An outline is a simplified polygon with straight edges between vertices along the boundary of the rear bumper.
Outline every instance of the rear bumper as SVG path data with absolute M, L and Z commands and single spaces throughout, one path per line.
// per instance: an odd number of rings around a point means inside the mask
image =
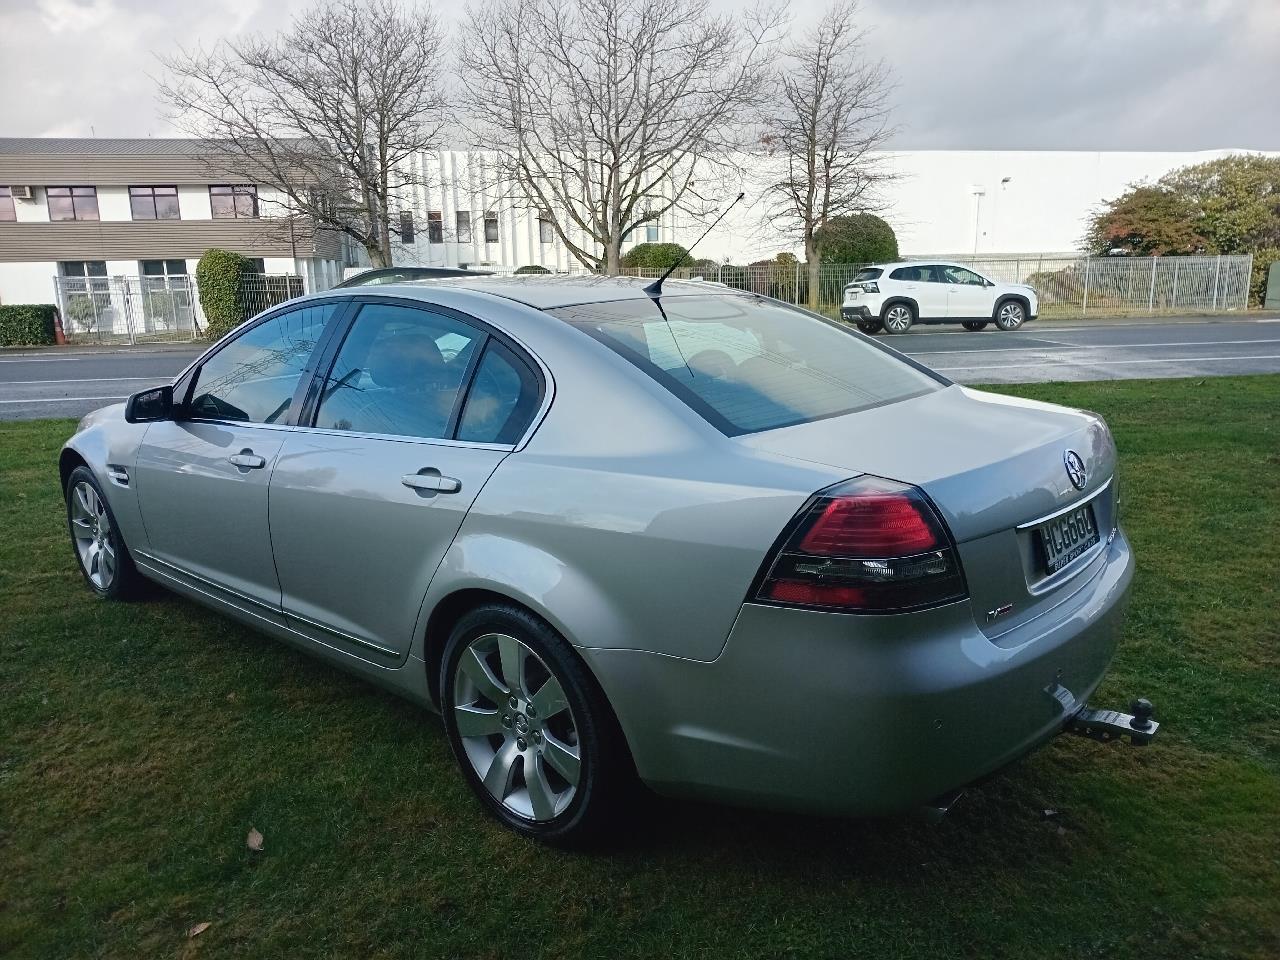
M 888 813 L 914 806 L 1000 768 L 1060 732 L 1076 705 L 1084 703 L 1100 682 L 1114 651 L 1132 574 L 1132 556 L 1124 535 L 1118 535 L 1089 579 L 1056 608 L 992 642 L 976 626 L 968 602 L 920 613 L 887 617 L 849 616 L 745 604 L 719 659 L 707 664 L 638 651 L 584 650 L 621 720 L 641 777 L 659 792 L 770 807 L 856 815 Z
M 852 322 L 866 321 L 872 319 L 873 315 L 867 305 L 858 305 L 856 306 L 842 306 L 841 311 L 842 318 L 847 321 Z

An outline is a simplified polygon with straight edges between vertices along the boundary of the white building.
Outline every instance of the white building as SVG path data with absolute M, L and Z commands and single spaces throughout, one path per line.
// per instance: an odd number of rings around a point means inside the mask
M 895 176 L 882 190 L 882 215 L 895 229 L 903 255 L 975 255 L 988 256 L 1067 253 L 1077 250 L 1091 212 L 1136 182 L 1156 180 L 1173 169 L 1247 151 L 1153 152 L 1064 151 L 960 151 L 922 150 L 880 154 L 882 168 Z M 425 171 L 432 187 L 416 191 L 411 204 L 415 242 L 396 250 L 397 263 L 455 267 L 461 266 L 514 268 L 533 263 L 556 271 L 580 267 L 535 211 L 524 209 L 484 186 L 484 178 L 474 172 L 475 155 L 464 151 L 441 151 L 419 157 L 417 169 Z M 770 258 L 783 250 L 801 255 L 802 246 L 766 227 L 766 203 L 757 185 L 743 184 L 748 196 L 697 248 L 697 256 L 740 264 Z M 691 243 L 706 225 L 670 214 L 627 240 L 624 250 L 640 241 Z

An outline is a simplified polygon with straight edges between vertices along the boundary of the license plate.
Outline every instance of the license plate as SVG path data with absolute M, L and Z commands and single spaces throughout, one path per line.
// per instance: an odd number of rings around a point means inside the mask
M 1086 504 L 1044 523 L 1037 528 L 1044 555 L 1047 572 L 1051 574 L 1063 568 L 1101 540 L 1091 505 Z

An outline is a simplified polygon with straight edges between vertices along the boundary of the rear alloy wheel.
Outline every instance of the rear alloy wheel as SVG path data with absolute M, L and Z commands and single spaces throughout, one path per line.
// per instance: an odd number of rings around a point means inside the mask
M 87 467 L 82 466 L 75 469 L 68 479 L 66 490 L 67 521 L 72 543 L 82 573 L 91 590 L 103 599 L 121 599 L 136 592 L 141 580 L 129 557 L 128 552 L 106 499 L 93 474 Z
M 983 330 L 988 325 L 988 321 L 962 321 L 962 327 L 966 330 L 974 332 Z
M 452 749 L 473 791 L 494 817 L 521 834 L 549 842 L 577 842 L 595 835 L 614 815 L 629 756 L 613 715 L 594 682 L 568 644 L 545 623 L 520 608 L 492 604 L 466 614 L 452 632 L 442 664 L 440 704 Z
M 873 335 L 879 332 L 883 327 L 882 321 L 876 320 L 871 320 L 869 321 L 859 321 L 857 324 L 858 329 L 863 333 L 867 335 Z
M 887 308 L 883 316 L 884 327 L 889 333 L 897 334 L 907 333 L 914 321 L 914 316 L 911 307 L 902 303 L 896 303 Z
M 998 309 L 996 317 L 996 326 L 1003 331 L 1010 331 L 1015 330 L 1022 325 L 1025 319 L 1025 310 L 1020 302 L 1011 300 L 1002 303 Z

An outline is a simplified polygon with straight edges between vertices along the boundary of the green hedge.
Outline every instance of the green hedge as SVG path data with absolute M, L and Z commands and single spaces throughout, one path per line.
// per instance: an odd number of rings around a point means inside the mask
M 206 251 L 198 262 L 196 276 L 199 298 L 207 323 L 205 334 L 209 340 L 218 339 L 247 319 L 242 293 L 242 278 L 249 270 L 249 261 L 238 253 L 215 248 Z
M 53 304 L 17 304 L 15 305 L 0 305 L 0 346 L 15 346 L 46 345 L 55 343 L 55 319 L 57 311 Z
M 542 265 L 523 265 L 514 271 L 515 275 L 533 275 L 548 274 L 552 271 Z

